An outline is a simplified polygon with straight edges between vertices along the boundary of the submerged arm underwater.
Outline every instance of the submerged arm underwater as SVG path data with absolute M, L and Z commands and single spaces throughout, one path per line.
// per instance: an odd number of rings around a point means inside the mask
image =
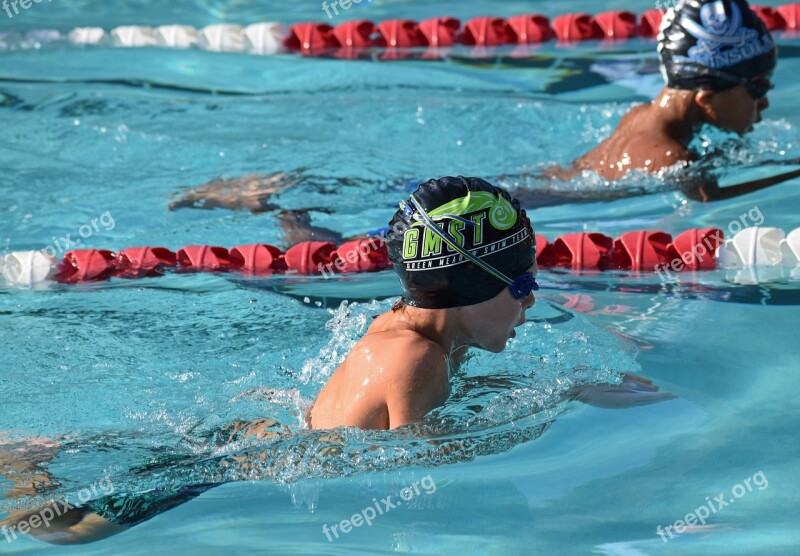
M 169 204 L 169 211 L 183 208 L 208 209 L 247 210 L 254 214 L 271 212 L 275 213 L 287 245 L 307 240 L 339 242 L 346 239 L 339 232 L 312 225 L 309 211 L 331 213 L 330 209 L 315 207 L 282 211 L 279 206 L 269 202 L 273 195 L 303 184 L 330 192 L 338 191 L 342 187 L 357 187 L 403 189 L 408 185 L 406 180 L 381 181 L 356 179 L 352 180 L 331 179 L 309 176 L 279 174 L 252 175 L 231 179 L 219 179 L 186 191 L 180 199 Z M 664 183 L 654 187 L 639 185 L 612 187 L 582 187 L 577 183 L 573 189 L 553 188 L 548 182 L 542 187 L 516 186 L 509 191 L 520 200 L 523 207 L 531 209 L 563 205 L 611 201 L 660 193 L 670 190 L 680 190 L 690 199 L 701 202 L 709 202 L 734 198 L 761 190 L 800 177 L 800 169 L 720 188 L 715 178 L 702 171 L 661 178 Z M 518 184 L 535 180 L 551 181 L 552 176 L 537 174 L 500 175 L 501 182 Z M 770 163 L 789 165 L 800 164 L 800 160 L 780 161 Z
M 720 187 L 715 179 L 699 179 L 690 180 L 683 184 L 682 189 L 683 193 L 692 200 L 707 202 L 730 199 L 765 189 L 785 182 L 800 177 L 800 169 L 791 171 L 730 186 Z
M 248 480 L 294 481 L 299 478 L 351 476 L 365 470 L 384 471 L 417 465 L 434 466 L 473 460 L 476 456 L 503 453 L 517 445 L 538 438 L 564 410 L 559 404 L 572 399 L 603 408 L 622 408 L 655 403 L 673 398 L 671 394 L 660 392 L 648 379 L 625 374 L 622 384 L 604 384 L 576 387 L 564 393 L 552 408 L 533 407 L 530 416 L 516 421 L 513 427 L 479 427 L 474 430 L 452 431 L 429 421 L 410 423 L 392 431 L 364 431 L 356 428 L 292 431 L 274 420 L 238 421 L 205 438 L 214 438 L 214 446 L 226 453 L 214 455 L 162 455 L 151 463 L 130 470 L 115 480 L 120 487 L 110 489 L 105 496 L 77 505 L 54 500 L 34 509 L 13 512 L 0 523 L 5 533 L 15 535 L 23 529 L 20 524 L 39 520 L 39 527 L 24 527 L 24 532 L 44 542 L 69 545 L 91 543 L 120 533 L 193 499 L 216 486 L 230 482 Z M 38 454 L 38 461 L 25 464 L 35 470 L 41 484 L 54 488 L 58 483 L 42 465 L 59 453 L 55 447 L 46 455 Z M 125 488 L 124 482 L 156 477 L 161 486 L 141 491 Z M 33 494 L 32 490 L 22 488 L 17 495 Z M 24 482 L 25 478 L 18 474 L 8 478 Z M 47 494 L 38 489 L 37 495 Z

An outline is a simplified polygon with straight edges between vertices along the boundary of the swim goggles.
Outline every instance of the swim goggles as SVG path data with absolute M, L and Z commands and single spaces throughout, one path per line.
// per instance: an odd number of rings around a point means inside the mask
M 714 77 L 743 86 L 753 98 L 755 100 L 759 100 L 765 97 L 769 91 L 774 88 L 774 83 L 767 77 L 762 77 L 754 80 L 739 76 L 726 72 L 703 66 L 699 64 L 689 63 L 680 64 L 681 69 L 685 69 L 699 74 Z
M 435 224 L 413 193 L 409 199 L 416 209 L 416 213 L 404 200 L 400 204 L 401 209 L 409 216 L 419 221 L 428 229 L 443 240 L 447 245 L 480 268 L 507 284 L 511 295 L 516 301 L 524 301 L 533 291 L 537 291 L 539 287 L 532 272 L 527 271 L 517 277 L 513 280 L 495 268 L 461 247 L 451 235 Z M 475 225 L 470 221 L 455 215 L 446 214 L 441 217 L 458 220 L 470 226 Z
M 755 80 L 748 79 L 724 72 L 711 69 L 709 75 L 721 78 L 738 84 L 744 87 L 753 98 L 755 100 L 759 100 L 765 97 L 774 86 L 770 79 L 766 77 L 759 78 Z

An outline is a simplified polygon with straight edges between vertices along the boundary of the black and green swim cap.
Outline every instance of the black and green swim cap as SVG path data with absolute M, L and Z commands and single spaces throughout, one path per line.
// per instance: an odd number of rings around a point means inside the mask
M 429 218 L 455 241 L 461 248 L 512 279 L 527 271 L 535 263 L 535 235 L 529 219 L 517 200 L 511 198 L 507 192 L 479 178 L 445 177 L 422 183 L 412 195 L 412 200 L 422 207 Z M 389 256 L 398 274 L 404 291 L 403 302 L 414 307 L 436 309 L 472 305 L 491 299 L 503 290 L 507 284 L 451 247 L 423 223 L 411 204 L 401 203 L 401 209 L 397 211 L 389 224 L 390 230 L 387 243 Z

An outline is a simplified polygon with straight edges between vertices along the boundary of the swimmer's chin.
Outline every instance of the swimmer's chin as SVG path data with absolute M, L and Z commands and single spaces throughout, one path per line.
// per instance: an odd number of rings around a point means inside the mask
M 734 133 L 740 137 L 743 137 L 750 133 L 754 131 L 755 127 L 755 124 L 750 124 L 749 126 L 742 130 L 743 129 L 730 129 L 728 130 Z
M 498 342 L 497 344 L 483 344 L 481 343 L 471 344 L 470 347 L 484 351 L 492 353 L 502 353 L 506 348 L 509 337 L 504 340 L 501 340 L 502 343 Z
M 481 348 L 492 353 L 500 353 L 504 351 L 507 347 L 509 340 L 516 337 L 516 331 L 512 330 L 506 338 L 500 342 L 495 346 L 485 346 Z

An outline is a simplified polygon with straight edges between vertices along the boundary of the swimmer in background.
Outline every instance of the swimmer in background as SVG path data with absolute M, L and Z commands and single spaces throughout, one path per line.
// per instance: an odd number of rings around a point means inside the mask
M 567 168 L 553 167 L 544 171 L 542 176 L 500 176 L 504 182 L 522 181 L 516 178 L 574 179 L 587 169 L 609 180 L 621 179 L 633 168 L 650 174 L 684 162 L 688 171 L 668 177 L 691 199 L 704 202 L 727 199 L 764 189 L 800 175 L 797 171 L 720 188 L 715 178 L 690 166 L 700 161 L 697 153 L 690 151 L 690 144 L 705 123 L 742 135 L 751 131 L 769 105 L 767 94 L 772 87 L 771 77 L 777 63 L 777 50 L 770 33 L 745 0 L 688 0 L 666 14 L 658 44 L 658 55 L 666 86 L 653 102 L 634 108 L 623 117 L 615 131 L 597 147 L 575 161 Z M 300 179 L 300 173 L 290 175 L 276 173 L 268 175 L 251 175 L 227 180 L 219 179 L 186 192 L 168 208 L 225 208 L 256 213 L 275 209 L 267 202 L 270 196 L 296 184 Z M 527 209 L 569 203 L 594 202 L 647 194 L 648 190 L 612 189 L 558 190 L 547 188 L 520 188 L 513 191 Z M 323 234 L 332 232 L 318 228 L 308 228 L 308 212 L 289 212 L 278 213 L 279 223 L 294 240 L 326 240 Z M 302 181 L 313 183 L 316 177 L 303 175 Z M 780 161 L 784 164 L 799 161 Z
M 777 62 L 777 51 L 771 35 L 762 21 L 750 8 L 745 0 L 688 0 L 666 13 L 658 39 L 658 52 L 661 70 L 667 85 L 651 103 L 635 107 L 624 116 L 615 131 L 597 147 L 573 162 L 567 169 L 552 169 L 549 174 L 560 179 L 570 179 L 588 169 L 609 180 L 620 179 L 632 169 L 653 173 L 680 163 L 690 164 L 698 161 L 698 154 L 690 150 L 690 144 L 705 123 L 742 136 L 751 131 L 769 105 L 767 94 L 773 87 L 771 78 Z M 774 185 L 767 178 L 721 189 L 711 177 L 695 177 L 684 184 L 683 191 L 693 199 L 707 201 L 734 197 Z
M 427 413 L 444 404 L 450 395 L 450 377 L 457 372 L 469 347 L 500 353 L 509 339 L 516 335 L 515 329 L 526 321 L 525 311 L 533 306 L 537 272 L 534 230 L 524 209 L 504 191 L 479 178 L 447 177 L 423 183 L 401 206 L 390 223 L 389 253 L 403 288 L 403 297 L 388 311 L 378 316 L 323 387 L 307 415 L 308 428 L 323 434 L 335 444 L 337 427 L 385 430 L 421 423 Z M 55 544 L 74 544 L 90 542 L 112 536 L 192 499 L 217 485 L 202 484 L 140 493 L 115 493 L 72 509 L 54 519 L 48 526 L 31 529 L 29 534 Z M 675 396 L 662 392 L 646 378 L 625 374 L 622 384 L 602 384 L 576 387 L 564 397 L 607 408 L 625 408 L 668 400 Z M 221 441 L 231 443 L 243 435 L 266 439 L 295 434 L 270 418 L 252 422 L 237 422 L 220 433 Z M 53 483 L 39 463 L 28 462 L 30 488 Z M 12 514 L 1 525 L 9 529 L 42 509 Z M 269 462 L 268 449 L 259 459 Z M 233 465 L 249 463 L 236 460 Z

